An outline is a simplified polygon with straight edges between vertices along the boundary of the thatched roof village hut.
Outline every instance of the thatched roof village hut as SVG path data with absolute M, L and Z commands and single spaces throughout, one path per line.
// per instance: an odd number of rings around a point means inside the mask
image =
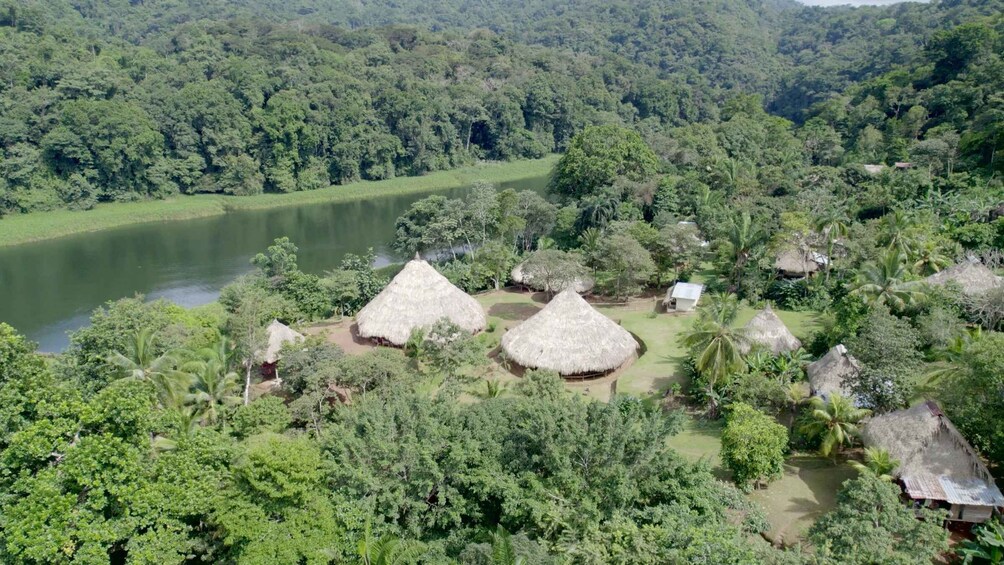
M 487 323 L 486 312 L 476 300 L 455 286 L 427 262 L 417 257 L 410 261 L 379 294 L 355 315 L 360 337 L 380 340 L 398 346 L 404 346 L 415 328 L 428 328 L 444 317 L 472 334 L 483 330 Z
M 817 272 L 821 269 L 824 268 L 829 260 L 825 255 L 812 251 L 804 251 L 796 249 L 788 249 L 778 254 L 775 263 L 775 269 L 784 276 L 789 277 L 805 277 Z
M 852 396 L 849 390 L 845 385 L 848 380 L 858 375 L 861 370 L 861 365 L 855 358 L 851 356 L 844 345 L 838 344 L 832 348 L 821 358 L 807 366 L 806 371 L 813 396 L 818 396 L 826 402 L 834 392 L 846 397 Z
M 792 351 L 801 347 L 801 343 L 788 329 L 768 304 L 765 308 L 756 314 L 745 326 L 747 341 L 742 348 L 747 352 L 751 349 L 753 344 L 759 344 L 776 354 Z
M 566 289 L 554 297 L 548 305 L 518 326 L 508 331 L 501 340 L 501 346 L 507 358 L 523 367 L 553 370 L 564 376 L 589 376 L 601 374 L 620 367 L 633 358 L 639 345 L 629 332 L 596 310 L 573 290 Z
M 254 356 L 257 362 L 261 363 L 261 373 L 266 378 L 278 377 L 277 364 L 281 357 L 281 351 L 286 344 L 303 342 L 306 337 L 277 320 L 273 320 L 266 328 L 267 344 L 264 351 L 256 351 Z
M 692 283 L 678 282 L 668 289 L 664 301 L 664 305 L 667 311 L 685 312 L 695 310 L 703 291 L 703 285 Z
M 1004 284 L 1004 278 L 998 276 L 992 271 L 981 263 L 974 261 L 965 261 L 934 274 L 924 279 L 927 284 L 941 286 L 954 282 L 959 285 L 965 295 L 978 295 Z
M 549 289 L 547 283 L 543 281 L 536 281 L 524 272 L 524 263 L 520 263 L 513 268 L 510 274 L 510 278 L 513 283 L 538 291 L 543 291 L 560 292 L 566 289 L 569 283 L 561 284 L 561 288 Z M 571 286 L 577 293 L 582 294 L 587 293 L 595 287 L 595 281 L 590 277 L 585 275 L 570 281 Z
M 945 508 L 950 512 L 949 520 L 976 523 L 988 521 L 994 509 L 1004 507 L 1004 496 L 996 485 L 993 477 L 976 451 L 953 425 L 934 402 L 928 401 L 906 409 L 871 418 L 862 430 L 862 437 L 866 445 L 884 449 L 900 463 L 895 472 L 908 496 L 921 504 Z

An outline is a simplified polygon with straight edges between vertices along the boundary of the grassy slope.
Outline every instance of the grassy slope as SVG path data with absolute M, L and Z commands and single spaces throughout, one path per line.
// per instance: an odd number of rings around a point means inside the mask
M 229 210 L 258 209 L 358 199 L 376 196 L 410 194 L 466 186 L 479 179 L 498 183 L 548 175 L 558 156 L 550 156 L 540 160 L 482 164 L 450 171 L 442 171 L 418 177 L 402 177 L 381 181 L 365 181 L 313 191 L 284 194 L 265 194 L 248 197 L 234 197 L 219 195 L 202 195 L 180 196 L 169 199 L 126 203 L 106 203 L 88 211 L 60 210 L 5 217 L 0 222 L 0 247 L 139 223 L 180 220 L 224 214 Z

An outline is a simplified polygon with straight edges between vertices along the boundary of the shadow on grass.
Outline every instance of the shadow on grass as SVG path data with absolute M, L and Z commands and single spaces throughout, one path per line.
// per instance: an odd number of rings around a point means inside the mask
M 494 316 L 507 321 L 523 321 L 540 311 L 540 308 L 532 304 L 518 303 L 498 303 L 490 307 L 488 312 L 490 316 Z

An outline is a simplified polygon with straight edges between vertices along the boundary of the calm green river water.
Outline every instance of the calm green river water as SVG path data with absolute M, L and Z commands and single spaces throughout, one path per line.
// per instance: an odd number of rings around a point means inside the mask
M 298 263 L 302 271 L 319 274 L 338 265 L 345 253 L 363 253 L 371 246 L 378 255 L 377 267 L 399 260 L 390 248 L 396 219 L 423 193 L 403 196 L 376 197 L 370 200 L 250 211 L 238 211 L 210 218 L 138 225 L 0 249 L 0 321 L 10 324 L 39 344 L 42 351 L 59 351 L 68 345 L 67 333 L 87 324 L 90 312 L 107 301 L 140 293 L 150 298 L 166 298 L 188 308 L 215 300 L 221 287 L 251 269 L 250 258 L 267 247 L 277 237 L 288 236 L 299 246 Z M 501 184 L 503 188 L 543 190 L 546 177 Z M 468 189 L 456 189 L 440 193 L 453 197 L 464 195 Z

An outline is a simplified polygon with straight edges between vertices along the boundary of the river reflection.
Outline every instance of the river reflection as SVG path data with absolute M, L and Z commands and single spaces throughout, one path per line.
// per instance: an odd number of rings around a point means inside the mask
M 377 267 L 398 260 L 391 250 L 395 219 L 424 193 L 349 202 L 235 212 L 209 218 L 138 225 L 0 249 L 0 320 L 10 324 L 39 344 L 42 351 L 59 351 L 68 344 L 67 333 L 86 324 L 91 311 L 106 301 L 140 293 L 152 298 L 165 298 L 187 307 L 214 301 L 220 288 L 251 268 L 248 261 L 256 253 L 265 249 L 276 237 L 289 236 L 299 247 L 298 262 L 302 271 L 319 274 L 338 265 L 345 253 L 363 253 L 371 246 L 378 255 Z M 546 177 L 501 184 L 505 188 L 543 190 Z M 464 195 L 468 189 L 456 189 L 440 193 L 453 197 Z

